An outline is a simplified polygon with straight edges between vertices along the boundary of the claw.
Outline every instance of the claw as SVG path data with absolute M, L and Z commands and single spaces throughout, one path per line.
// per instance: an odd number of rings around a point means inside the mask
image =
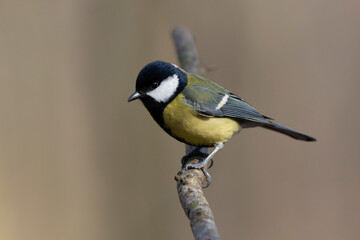
M 220 144 L 216 145 L 212 152 L 209 154 L 199 151 L 202 149 L 199 147 L 195 147 L 184 156 L 181 161 L 182 163 L 182 170 L 187 170 L 191 168 L 196 169 L 201 169 L 204 174 L 205 175 L 207 184 L 202 188 L 206 188 L 210 186 L 211 182 L 211 176 L 207 171 L 205 168 L 210 160 L 210 164 L 208 168 L 210 168 L 213 166 L 213 162 L 214 162 L 212 158 L 216 152 L 222 148 L 224 144 L 220 143 Z M 192 163 L 188 162 L 195 157 L 199 157 L 203 159 L 200 162 L 196 163 Z
M 214 160 L 212 159 L 209 160 L 211 161 L 209 166 L 208 169 L 210 169 L 214 164 Z
M 205 168 L 203 168 L 201 169 L 204 174 L 206 178 L 206 182 L 207 182 L 206 186 L 202 187 L 205 188 L 206 188 L 210 186 L 211 182 L 211 175 L 209 174 Z
M 186 155 L 183 156 L 181 161 L 182 165 L 182 169 L 185 170 L 185 169 L 187 170 L 189 168 L 186 168 L 187 164 L 190 160 L 196 158 L 194 157 L 199 157 L 205 159 L 203 158 L 207 159 L 205 158 L 210 154 L 204 153 L 206 152 L 201 151 L 201 147 L 194 147 L 193 149 L 189 151 Z

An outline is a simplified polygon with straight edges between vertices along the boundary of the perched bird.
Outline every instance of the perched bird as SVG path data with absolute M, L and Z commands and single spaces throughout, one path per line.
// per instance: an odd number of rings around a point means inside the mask
M 182 69 L 173 64 L 161 61 L 155 61 L 146 65 L 139 73 L 136 82 L 136 91 L 132 94 L 128 100 L 129 102 L 136 99 L 140 99 L 156 122 L 170 135 L 180 141 L 195 147 L 187 154 L 182 158 L 183 169 L 194 168 L 202 169 L 204 172 L 204 167 L 217 151 L 235 134 L 239 132 L 242 128 L 261 127 L 275 131 L 286 135 L 298 140 L 309 141 L 316 141 L 316 139 L 307 135 L 273 122 L 271 118 L 262 115 L 254 108 L 238 96 L 213 82 L 200 76 L 188 73 Z M 186 162 L 193 156 L 203 156 L 204 160 L 196 164 Z M 214 147 L 213 151 L 209 154 L 204 155 L 200 150 L 203 147 Z M 208 175 L 206 171 L 204 173 Z

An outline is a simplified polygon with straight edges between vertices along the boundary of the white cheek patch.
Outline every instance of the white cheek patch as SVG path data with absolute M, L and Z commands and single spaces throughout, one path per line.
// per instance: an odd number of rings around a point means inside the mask
M 146 93 L 146 94 L 154 99 L 158 102 L 167 102 L 175 93 L 179 84 L 179 79 L 177 74 L 174 74 L 161 82 L 161 84 L 156 88 Z

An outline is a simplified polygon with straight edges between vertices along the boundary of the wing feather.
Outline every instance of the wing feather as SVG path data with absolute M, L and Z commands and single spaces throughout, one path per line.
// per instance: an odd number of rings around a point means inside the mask
M 191 85 L 185 88 L 182 93 L 186 102 L 193 107 L 196 112 L 203 116 L 210 117 L 228 117 L 233 118 L 239 120 L 245 120 L 254 122 L 259 123 L 269 123 L 266 117 L 257 112 L 252 106 L 247 103 L 241 98 L 236 95 L 231 93 L 218 85 L 209 81 L 206 83 L 211 85 L 207 87 L 200 85 Z M 218 104 L 219 104 L 225 95 L 229 96 L 225 104 L 221 108 L 217 109 Z

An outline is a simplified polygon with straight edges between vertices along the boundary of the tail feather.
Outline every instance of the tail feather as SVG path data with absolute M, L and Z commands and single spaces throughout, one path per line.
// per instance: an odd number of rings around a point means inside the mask
M 314 138 L 305 134 L 301 133 L 289 128 L 282 125 L 278 124 L 274 122 L 269 122 L 269 124 L 266 124 L 262 125 L 262 127 L 281 133 L 298 140 L 308 141 L 312 142 L 317 140 Z

